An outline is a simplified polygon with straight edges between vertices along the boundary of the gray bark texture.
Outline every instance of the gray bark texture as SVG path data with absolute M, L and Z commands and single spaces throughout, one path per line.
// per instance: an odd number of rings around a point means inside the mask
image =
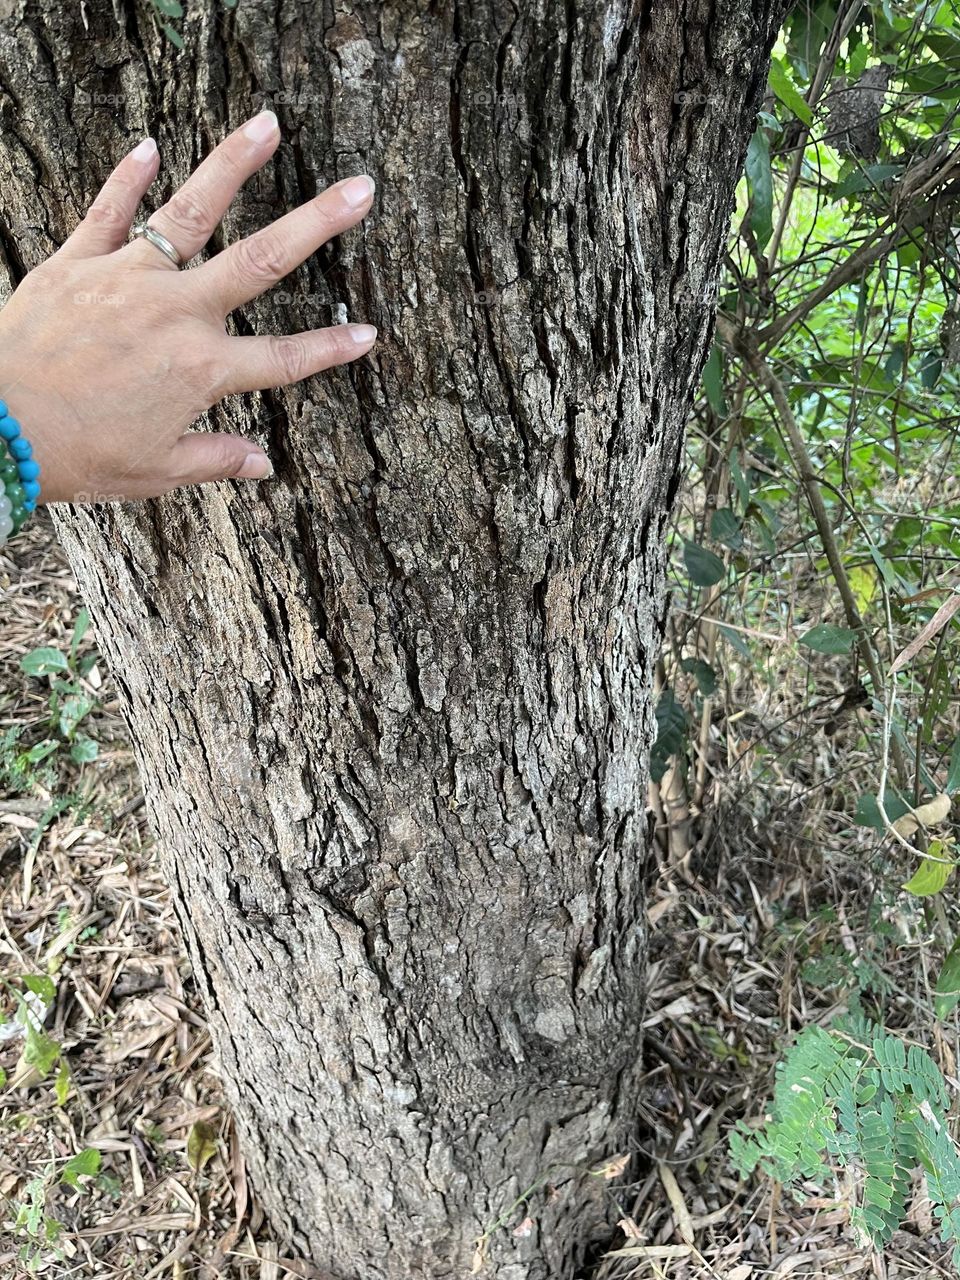
M 734 192 L 782 12 L 779 0 L 580 0 L 291 3 L 241 0 L 237 9 L 196 5 L 179 24 L 183 50 L 163 38 L 150 5 L 94 0 L 51 9 L 5 0 L 0 28 L 0 245 L 10 288 L 69 234 L 110 168 L 144 132 L 156 135 L 163 159 L 157 204 L 228 130 L 268 102 L 279 112 L 284 137 L 276 157 L 238 200 L 210 254 L 340 178 L 368 170 L 379 182 L 371 217 L 233 320 L 238 332 L 290 331 L 349 318 L 376 322 L 382 337 L 371 358 L 289 389 L 231 400 L 210 414 L 212 429 L 248 431 L 270 451 L 278 474 L 269 484 L 220 484 L 129 507 L 62 508 L 57 522 L 125 701 L 151 811 L 258 1194 L 278 1231 L 334 1280 L 446 1280 L 479 1271 L 502 1280 L 562 1280 L 582 1273 L 585 1251 L 607 1228 L 595 1163 L 628 1149 L 639 1101 L 644 970 L 645 759 L 653 732 L 652 672 L 663 626 L 666 521 L 680 478 L 683 427 L 710 339 L 714 290 Z

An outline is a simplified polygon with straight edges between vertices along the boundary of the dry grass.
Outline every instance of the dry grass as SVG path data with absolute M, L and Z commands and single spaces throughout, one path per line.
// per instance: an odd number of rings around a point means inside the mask
M 102 1155 L 102 1171 L 79 1191 L 48 1181 L 47 1212 L 63 1224 L 60 1259 L 46 1251 L 40 1274 L 134 1280 L 307 1275 L 305 1265 L 282 1257 L 253 1203 L 166 888 L 158 873 L 128 742 L 106 671 L 94 666 L 86 680 L 100 701 L 89 730 L 101 747 L 97 762 L 60 772 L 54 788 L 10 789 L 0 803 L 0 856 L 4 861 L 0 911 L 0 967 L 5 977 L 55 971 L 57 991 L 45 1028 L 63 1047 L 70 1073 L 69 1096 L 60 1107 L 51 1081 L 16 1076 L 23 1040 L 0 1041 L 0 1062 L 16 1085 L 0 1093 L 0 1184 L 7 1234 L 0 1233 L 0 1276 L 26 1276 L 21 1234 L 9 1228 L 31 1179 L 91 1146 Z M 840 1001 L 835 988 L 800 981 L 801 967 L 838 937 L 848 952 L 862 947 L 851 920 L 862 917 L 868 884 L 868 845 L 826 858 L 819 842 L 801 840 L 789 798 L 807 785 L 795 772 L 780 779 L 779 801 L 758 818 L 759 802 L 723 778 L 710 783 L 712 821 L 679 860 L 665 850 L 649 897 L 652 952 L 647 1052 L 646 1134 L 629 1168 L 641 1170 L 637 1183 L 609 1182 L 611 1202 L 623 1229 L 595 1270 L 596 1279 L 758 1280 L 762 1277 L 932 1277 L 952 1274 L 921 1194 L 884 1260 L 860 1248 L 851 1236 L 842 1186 L 834 1199 L 812 1186 L 798 1200 L 762 1181 L 742 1186 L 728 1171 L 724 1134 L 737 1117 L 758 1115 L 787 1029 L 830 1016 Z M 18 659 L 40 644 L 67 647 L 79 604 L 69 571 L 41 521 L 0 560 L 0 666 L 6 697 L 0 709 L 0 733 L 19 723 L 28 744 L 45 736 L 46 683 L 23 676 Z M 930 996 L 914 940 L 917 924 L 886 913 L 894 939 L 881 956 L 905 1025 Z M 802 802 L 826 834 L 835 826 L 828 789 Z M 947 1074 L 956 1073 L 952 1048 L 944 1041 L 934 1047 Z M 817 909 L 831 902 L 839 911 L 839 925 L 823 926 Z M 73 794 L 63 813 L 49 815 L 61 793 Z
M 63 1224 L 62 1259 L 48 1257 L 39 1273 L 48 1276 L 82 1276 L 100 1280 L 228 1276 L 252 1280 L 304 1274 L 261 1229 L 263 1220 L 250 1198 L 230 1116 L 224 1108 L 205 1024 L 196 1001 L 167 889 L 161 879 L 144 819 L 141 793 L 128 740 L 106 672 L 94 666 L 87 681 L 101 701 L 89 731 L 100 744 L 100 758 L 65 780 L 79 795 L 68 811 L 46 823 L 45 816 L 56 796 L 40 787 L 0 800 L 0 853 L 3 869 L 0 903 L 0 976 L 56 972 L 57 996 L 45 1028 L 63 1047 L 71 1072 L 67 1105 L 58 1107 L 50 1078 L 0 1092 L 0 1187 L 5 1225 L 0 1232 L 0 1277 L 28 1275 L 18 1255 L 24 1237 L 9 1228 L 30 1179 L 87 1147 L 101 1152 L 103 1176 L 87 1181 L 86 1191 L 50 1185 L 46 1212 Z M 21 723 L 28 743 L 44 737 L 45 681 L 27 679 L 18 668 L 21 655 L 44 644 L 67 648 L 80 603 L 69 571 L 51 534 L 39 522 L 0 558 L 0 587 L 3 593 L 0 659 L 4 704 L 0 710 L 0 732 Z M 24 1042 L 19 1038 L 0 1043 L 0 1063 L 13 1083 Z M 8 991 L 1 999 L 8 1015 L 14 1011 Z

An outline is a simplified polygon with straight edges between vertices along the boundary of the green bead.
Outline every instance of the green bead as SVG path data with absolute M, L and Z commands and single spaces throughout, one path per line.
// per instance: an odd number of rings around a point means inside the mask
M 0 466 L 0 474 L 5 484 L 11 480 L 15 480 L 19 474 L 15 464 L 12 461 L 6 460 Z
M 17 481 L 10 481 L 4 484 L 4 490 L 11 503 L 18 502 L 23 503 L 25 495 L 21 486 Z

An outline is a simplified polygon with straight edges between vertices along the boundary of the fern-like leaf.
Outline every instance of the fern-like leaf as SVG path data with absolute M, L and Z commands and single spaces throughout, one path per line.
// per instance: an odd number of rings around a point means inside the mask
M 930 1056 L 919 1045 L 906 1046 L 903 1040 L 855 1013 L 838 1020 L 831 1029 L 805 1028 L 777 1070 L 771 1117 L 762 1129 L 752 1130 L 742 1123 L 729 1141 L 734 1167 L 745 1177 L 760 1168 L 781 1182 L 827 1177 L 827 1159 L 860 1171 L 862 1178 L 860 1201 L 851 1211 L 852 1223 L 877 1247 L 885 1244 L 905 1218 L 913 1169 L 922 1165 L 943 1240 L 957 1242 L 953 1260 L 960 1271 L 960 1156 L 945 1124 L 950 1100 L 944 1079 Z

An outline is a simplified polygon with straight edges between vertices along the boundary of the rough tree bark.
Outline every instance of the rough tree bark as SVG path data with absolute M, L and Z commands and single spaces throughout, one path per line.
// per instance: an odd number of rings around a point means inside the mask
M 645 758 L 652 734 L 651 681 L 662 626 L 666 520 L 680 477 L 682 431 L 712 328 L 712 297 L 733 194 L 780 19 L 780 0 L 568 0 L 295 4 L 262 0 L 193 10 L 181 24 L 183 51 L 162 39 L 152 9 L 126 0 L 40 9 L 21 0 L 4 0 L 0 53 L 2 246 L 10 286 L 67 236 L 112 164 L 147 130 L 159 138 L 166 191 L 224 134 L 266 101 L 279 111 L 284 137 L 276 159 L 245 193 L 211 251 L 314 193 L 316 186 L 368 169 L 380 184 L 368 224 L 322 252 L 283 288 L 235 317 L 238 331 L 291 330 L 350 317 L 377 322 L 383 335 L 372 359 L 291 389 L 233 401 L 212 415 L 215 428 L 248 430 L 270 449 L 278 477 L 264 486 L 225 484 L 130 508 L 65 509 L 57 521 L 125 700 L 152 813 L 258 1192 L 277 1227 L 327 1275 L 371 1280 L 467 1275 L 476 1251 L 500 1280 L 570 1278 L 602 1213 L 587 1168 L 625 1143 L 637 1110 L 644 967 Z M 531 1185 L 538 1189 L 504 1229 L 487 1230 Z M 518 1237 L 509 1228 L 527 1213 L 534 1227 Z

